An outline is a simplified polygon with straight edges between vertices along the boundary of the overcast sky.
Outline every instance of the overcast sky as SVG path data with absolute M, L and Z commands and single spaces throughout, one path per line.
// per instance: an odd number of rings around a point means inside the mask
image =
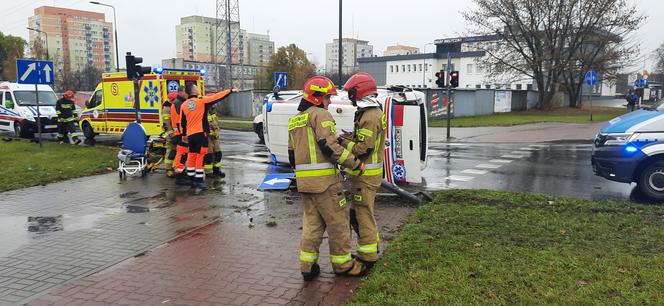
M 470 1 L 428 0 L 345 0 L 344 5 L 344 37 L 354 37 L 370 41 L 376 55 L 381 55 L 386 46 L 399 43 L 420 48 L 436 39 L 466 35 L 469 29 L 460 13 L 470 8 Z M 241 27 L 250 32 L 270 34 L 277 47 L 294 43 L 306 51 L 322 66 L 325 61 L 325 44 L 338 36 L 338 1 L 302 0 L 240 0 Z M 164 1 L 148 0 L 98 0 L 116 6 L 118 23 L 119 49 L 121 55 L 128 51 L 143 57 L 148 65 L 159 65 L 162 59 L 175 57 L 175 27 L 181 17 L 195 15 L 215 17 L 215 0 Z M 106 20 L 113 21 L 112 9 L 90 4 L 84 0 L 2 0 L 0 31 L 28 39 L 28 32 L 25 28 L 36 7 L 46 5 L 93 11 L 106 13 Z M 650 18 L 635 37 L 642 45 L 642 53 L 648 55 L 664 41 L 664 0 L 634 0 Z M 433 46 L 427 46 L 427 52 L 433 51 Z M 125 63 L 121 57 L 121 67 Z

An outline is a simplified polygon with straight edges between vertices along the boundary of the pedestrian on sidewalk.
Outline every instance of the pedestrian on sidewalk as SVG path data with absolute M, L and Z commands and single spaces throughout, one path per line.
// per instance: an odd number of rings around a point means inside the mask
M 630 90 L 627 96 L 627 107 L 629 112 L 631 112 L 635 110 L 635 107 L 639 99 L 639 96 L 632 90 Z
M 335 121 L 328 110 L 331 96 L 337 93 L 332 81 L 322 76 L 315 76 L 306 81 L 303 92 L 303 97 L 298 108 L 299 113 L 289 119 L 288 129 L 289 135 L 288 148 L 290 164 L 295 170 L 298 191 L 303 195 L 303 223 L 300 252 L 300 270 L 305 281 L 311 280 L 321 272 L 317 262 L 324 232 L 328 232 L 330 259 L 334 272 L 340 275 L 345 275 L 354 268 L 355 261 L 352 260 L 350 242 L 349 206 L 345 197 L 337 164 L 363 173 L 365 165 L 337 142 Z
M 56 103 L 55 109 L 58 117 L 57 122 L 58 129 L 57 138 L 62 145 L 66 142 L 69 143 L 69 135 L 76 145 L 80 144 L 81 140 L 78 138 L 79 132 L 79 127 L 78 123 L 79 119 L 76 110 L 74 100 L 75 96 L 72 90 L 67 90 L 63 96 Z
M 188 177 L 193 181 L 192 186 L 199 190 L 206 190 L 207 188 L 204 182 L 205 175 L 204 168 L 204 158 L 208 151 L 209 142 L 208 137 L 210 130 L 207 116 L 209 111 L 209 107 L 225 98 L 231 94 L 239 91 L 236 89 L 228 89 L 206 97 L 200 98 L 197 84 L 190 83 L 185 86 L 185 91 L 189 98 L 181 105 L 181 126 L 183 129 L 183 135 L 186 135 L 189 146 L 189 150 L 186 168 Z
M 377 98 L 377 86 L 374 78 L 369 74 L 361 72 L 351 76 L 342 89 L 348 92 L 348 96 L 353 106 L 357 107 L 354 120 L 354 129 L 352 133 L 345 132 L 343 136 L 339 138 L 339 143 L 356 156 L 365 164 L 365 170 L 361 175 L 358 171 L 350 170 L 346 171 L 350 183 L 353 200 L 350 213 L 350 222 L 358 237 L 356 268 L 348 274 L 364 276 L 373 266 L 378 259 L 378 252 L 379 234 L 374 213 L 375 199 L 377 191 L 381 184 L 383 173 L 383 164 L 384 138 L 386 126 L 386 118 L 382 110 L 381 105 Z

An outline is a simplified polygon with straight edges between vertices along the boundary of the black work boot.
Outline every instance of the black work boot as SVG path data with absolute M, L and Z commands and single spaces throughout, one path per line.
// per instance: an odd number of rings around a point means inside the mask
M 191 186 L 202 191 L 204 191 L 208 189 L 207 185 L 205 183 L 202 179 L 198 178 L 197 179 L 196 178 Z
M 179 186 L 191 186 L 191 182 L 189 177 L 183 172 L 176 175 L 176 177 L 175 184 Z
M 215 167 L 214 166 L 213 171 L 214 176 L 221 178 L 225 178 L 225 174 L 219 167 Z
M 309 272 L 303 272 L 301 273 L 303 277 L 304 281 L 310 281 L 320 274 L 320 268 L 318 264 L 316 263 L 315 262 L 312 266 L 311 271 Z

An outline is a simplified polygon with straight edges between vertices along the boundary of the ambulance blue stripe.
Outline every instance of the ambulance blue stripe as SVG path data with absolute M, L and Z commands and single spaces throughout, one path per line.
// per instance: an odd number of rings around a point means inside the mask
M 34 116 L 38 115 L 37 114 L 36 110 L 32 107 L 34 106 L 27 106 L 28 110 L 30 110 L 30 111 L 33 115 Z
M 6 108 L 0 106 L 0 114 L 4 114 L 14 116 L 20 116 L 20 114 L 14 112 Z
M 613 123 L 608 122 L 601 128 L 600 133 L 623 133 L 635 125 L 656 117 L 664 115 L 664 113 L 656 111 L 650 111 L 641 110 L 633 112 L 618 117 L 619 121 Z
M 135 109 L 131 108 L 129 109 L 106 109 L 107 112 L 112 113 L 135 113 Z M 158 114 L 160 110 L 154 109 L 141 109 L 141 113 L 152 114 Z M 88 111 L 81 113 L 84 115 L 91 114 L 95 111 Z

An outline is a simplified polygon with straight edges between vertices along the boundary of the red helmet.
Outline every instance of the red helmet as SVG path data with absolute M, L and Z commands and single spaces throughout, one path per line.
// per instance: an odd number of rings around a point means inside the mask
M 331 95 L 336 95 L 337 93 L 334 83 L 328 78 L 323 76 L 314 76 L 306 81 L 304 86 L 303 95 L 304 100 L 308 101 L 315 105 L 320 105 L 322 102 L 324 97 Z
M 75 96 L 73 91 L 69 90 L 67 90 L 64 94 L 63 96 L 68 99 L 73 99 Z
M 377 94 L 377 87 L 375 79 L 367 73 L 363 72 L 359 72 L 350 77 L 343 87 L 344 90 L 348 92 L 350 101 L 357 101 L 362 99 L 367 96 Z

